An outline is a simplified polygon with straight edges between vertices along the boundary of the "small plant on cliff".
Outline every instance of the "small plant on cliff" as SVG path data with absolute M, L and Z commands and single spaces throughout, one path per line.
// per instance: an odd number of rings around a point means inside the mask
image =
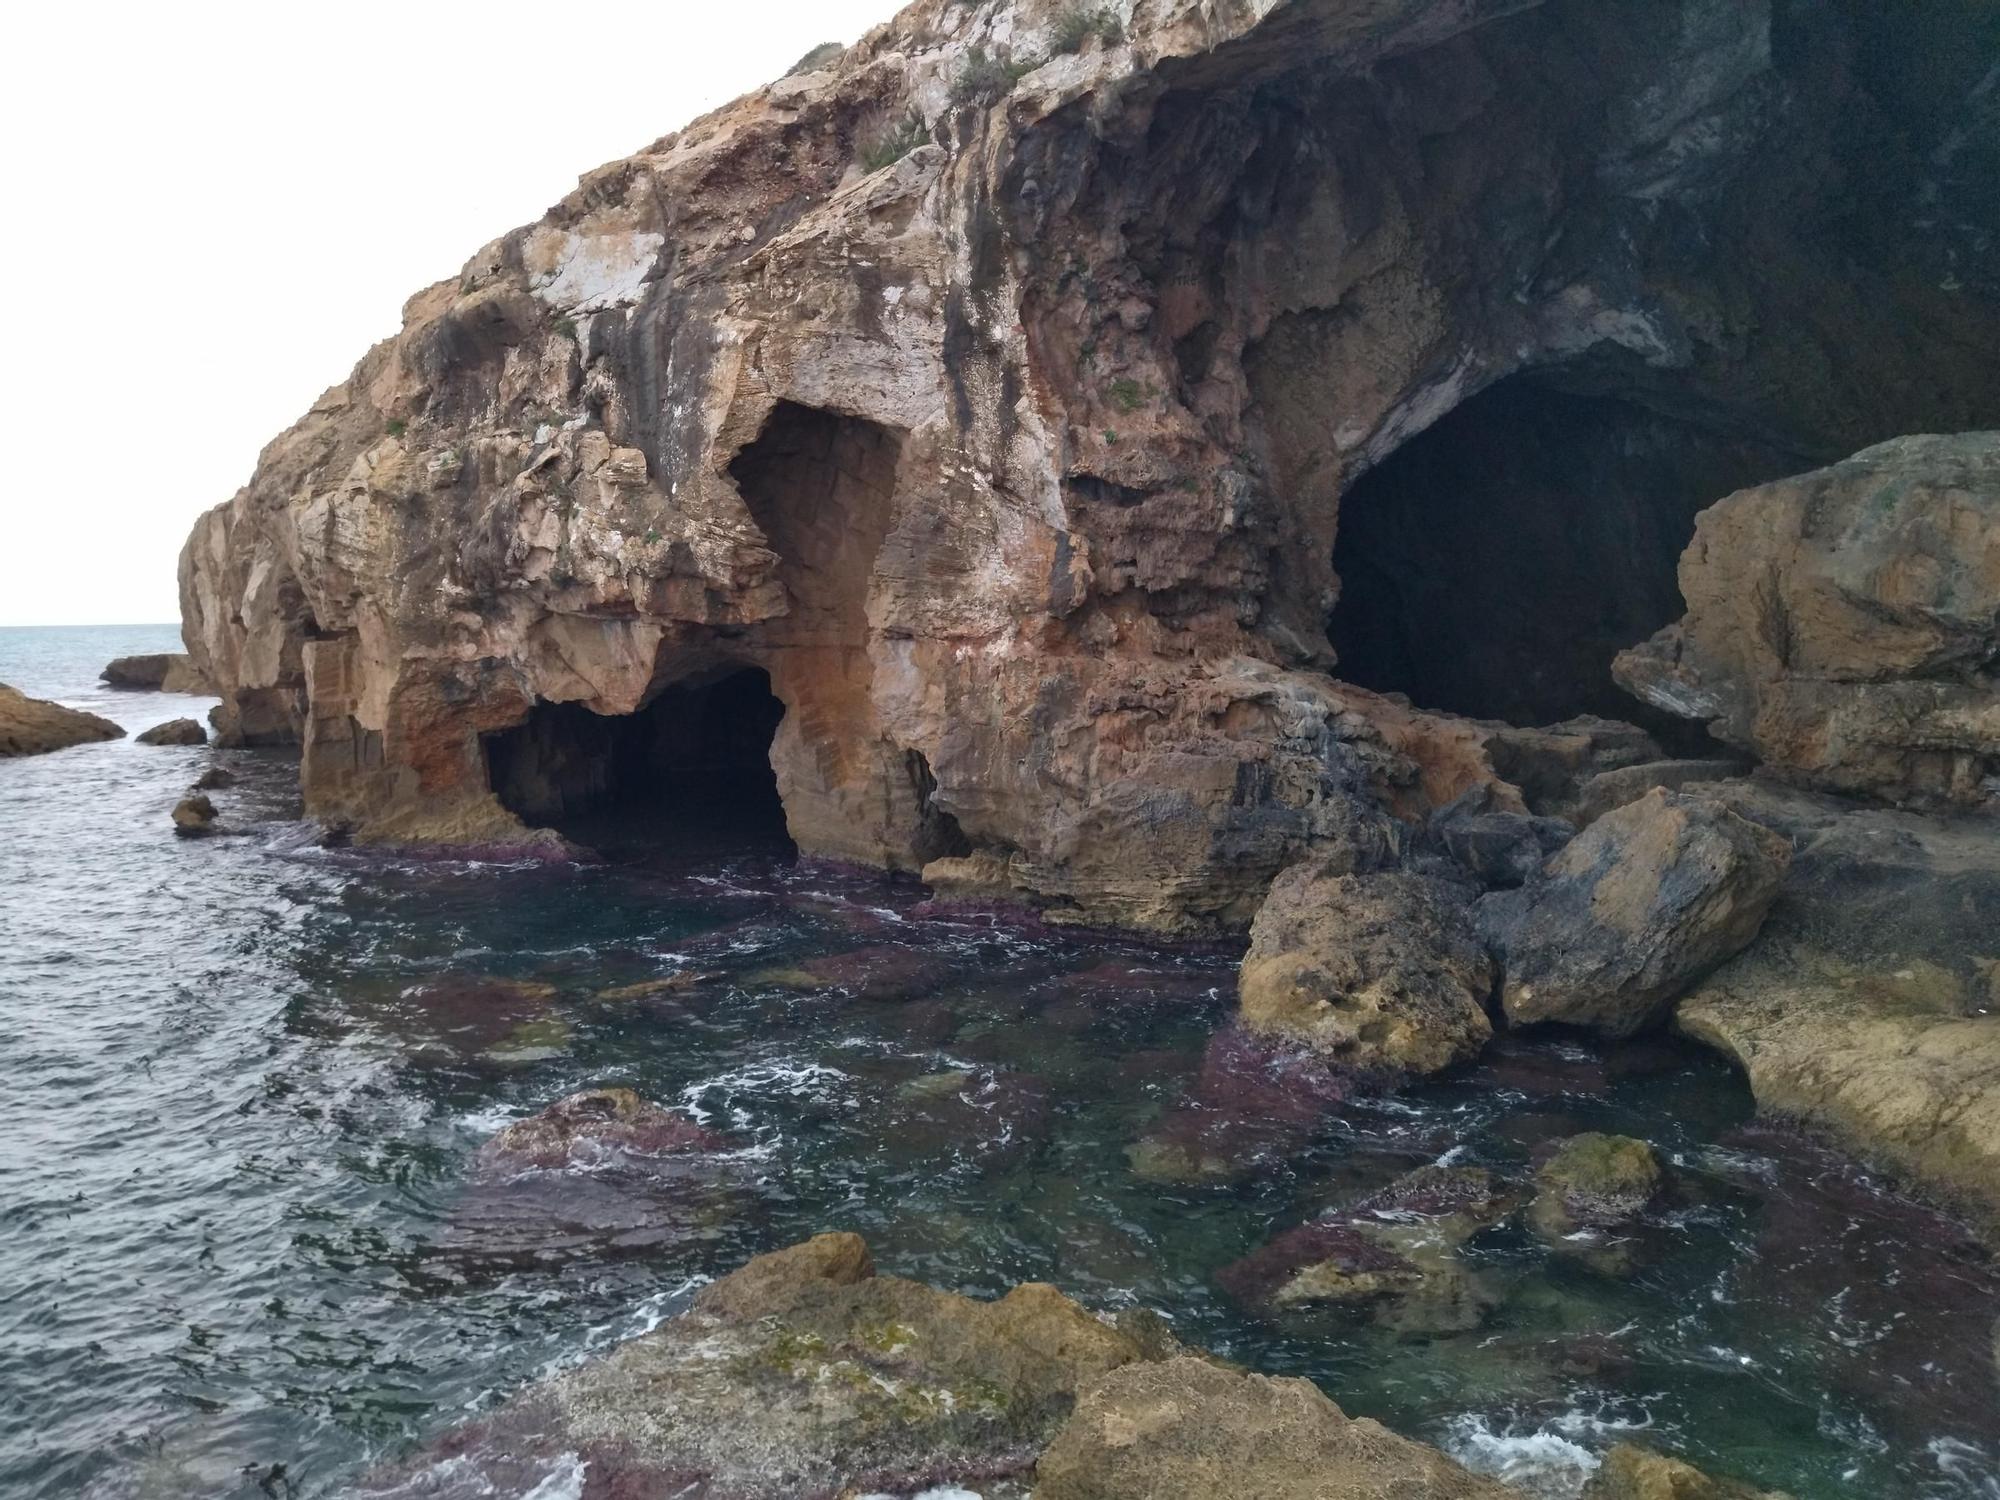
M 820 70 L 827 64 L 838 58 L 846 49 L 843 43 L 830 41 L 815 46 L 804 55 L 783 76 L 792 77 Z
M 407 424 L 405 420 L 400 418 L 391 418 L 385 424 L 385 431 L 389 437 L 400 440 L 407 433 Z
M 554 331 L 559 335 L 574 342 L 578 336 L 578 327 L 573 317 L 563 316 L 557 318 L 553 324 Z
M 1100 38 L 1106 46 L 1117 44 L 1123 37 L 1122 22 L 1109 7 L 1092 8 L 1073 3 L 1058 14 L 1051 36 L 1051 51 L 1056 54 L 1072 54 L 1078 52 L 1094 36 Z
M 872 173 L 898 161 L 929 139 L 921 117 L 912 110 L 893 126 L 884 127 L 863 138 L 859 153 L 859 160 L 865 171 Z
M 1107 394 L 1112 403 L 1122 412 L 1131 413 L 1139 410 L 1150 393 L 1147 387 L 1128 377 L 1122 377 L 1112 381 L 1107 388 Z
M 969 49 L 952 84 L 951 99 L 955 105 L 990 104 L 1007 95 L 1020 78 L 1040 65 L 1040 59 L 1028 58 L 1017 59 L 1007 52 L 988 53 L 983 46 L 976 45 Z

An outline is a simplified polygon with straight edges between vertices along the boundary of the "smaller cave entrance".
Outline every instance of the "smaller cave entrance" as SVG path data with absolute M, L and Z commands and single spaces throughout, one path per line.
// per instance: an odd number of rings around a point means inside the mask
M 769 751 L 785 710 L 761 668 L 729 668 L 673 684 L 632 714 L 607 716 L 575 703 L 539 703 L 521 725 L 483 737 L 491 788 L 503 805 L 531 826 L 548 827 L 611 857 L 630 857 L 661 852 L 793 855 Z
M 1614 395 L 1581 393 L 1543 376 L 1517 374 L 1449 412 L 1358 480 L 1342 499 L 1334 560 L 1342 592 L 1328 623 L 1338 677 L 1375 690 L 1401 692 L 1421 707 L 1525 725 L 1547 724 L 1586 713 L 1637 722 L 1685 750 L 1700 749 L 1705 732 L 1647 708 L 1618 688 L 1609 673 L 1613 656 L 1681 616 L 1677 569 L 1699 511 L 1737 489 L 1810 467 L 1815 458 L 1728 430 L 1712 418 L 1691 419 Z

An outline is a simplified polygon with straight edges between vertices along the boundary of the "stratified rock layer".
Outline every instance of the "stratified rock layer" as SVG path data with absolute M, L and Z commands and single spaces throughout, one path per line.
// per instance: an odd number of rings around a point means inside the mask
M 1735 785 L 1722 793 L 1737 812 L 1782 833 L 1797 847 L 1791 874 L 1758 944 L 1716 971 L 1678 1003 L 1676 1025 L 1727 1053 L 1743 1066 L 1762 1109 L 1804 1120 L 1855 1150 L 1979 1214 L 1989 1229 L 2000 1228 L 2000 841 L 1988 816 L 1936 819 L 1755 785 Z
M 1195 933 L 1245 929 L 1270 878 L 1307 852 L 1369 843 L 1385 812 L 1418 816 L 1482 784 L 1519 810 L 1488 752 L 1498 732 L 1333 682 L 1327 631 L 1342 494 L 1444 414 L 1510 377 L 1581 392 L 1709 433 L 1764 475 L 1805 468 L 1901 432 L 1993 425 L 2000 380 L 2000 290 L 1979 247 L 1996 205 L 1978 153 L 1940 150 L 1980 122 L 1975 20 L 1941 13 L 1893 27 L 1861 0 L 1788 11 L 1699 0 L 1301 0 L 1278 6 L 1114 5 L 1119 28 L 1062 52 L 1052 0 L 921 0 L 852 47 L 587 176 L 573 195 L 406 304 L 404 325 L 266 450 L 247 488 L 199 522 L 181 560 L 184 630 L 195 664 L 218 685 L 224 742 L 302 741 L 308 810 L 365 838 L 518 844 L 541 817 L 492 772 L 499 735 L 532 758 L 562 755 L 556 709 L 617 717 L 744 668 L 764 672 L 784 714 L 769 752 L 792 836 L 805 853 L 936 874 L 956 895 L 1029 902 L 1060 919 Z
M 29 698 L 5 684 L 0 684 L 0 758 L 40 754 L 77 745 L 122 737 L 126 731 L 102 717 L 43 700 Z
M 1899 438 L 1821 470 L 1736 493 L 1702 513 L 1679 573 L 1689 612 L 1679 623 L 1619 658 L 1616 670 L 1623 684 L 1655 707 L 1708 722 L 1720 738 L 1755 752 L 1768 766 L 1808 785 L 1898 799 L 2000 806 L 2000 432 Z

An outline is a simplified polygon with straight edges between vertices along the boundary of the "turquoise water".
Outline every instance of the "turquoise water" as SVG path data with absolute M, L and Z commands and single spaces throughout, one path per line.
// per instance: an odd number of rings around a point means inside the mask
M 1339 1401 L 1553 1496 L 1574 1495 L 1596 1450 L 1631 1434 L 1800 1497 L 2000 1497 L 2000 1406 L 1991 1345 L 2000 1277 L 1962 1230 L 1886 1192 L 1850 1163 L 1753 1122 L 1742 1082 L 1711 1056 L 1655 1044 L 1608 1051 L 1564 1040 L 1508 1044 L 1467 1075 L 1395 1098 L 1352 1101 L 1278 1164 L 1228 1186 L 1164 1187 L 1134 1175 L 1125 1151 L 1184 1096 L 1230 1006 L 1232 957 L 940 918 L 910 888 L 801 869 L 755 853 L 581 869 L 424 862 L 316 848 L 298 823 L 292 764 L 273 753 L 220 752 L 240 780 L 215 798 L 241 837 L 176 841 L 165 812 L 211 754 L 119 742 L 0 764 L 0 1044 L 10 1089 L 0 1159 L 0 1495 L 335 1495 L 352 1476 L 521 1386 L 672 1314 L 693 1286 L 759 1252 L 835 1226 L 866 1234 L 883 1269 L 982 1294 L 1045 1278 L 1096 1307 L 1155 1306 L 1186 1336 L 1262 1370 L 1312 1375 Z M 1478 1163 L 1518 1182 L 1547 1143 L 1583 1127 L 1643 1134 L 1674 1167 L 1675 1189 L 1640 1236 L 1629 1278 L 1553 1254 L 1516 1222 L 1489 1229 L 1466 1252 L 1496 1303 L 1477 1328 L 1428 1338 L 1333 1316 L 1276 1324 L 1247 1314 L 1216 1289 L 1215 1272 L 1321 1209 L 1432 1160 Z M 681 1201 L 640 1204 L 643 1234 L 580 1178 L 499 1199 L 470 1182 L 472 1154 L 497 1128 L 581 1087 L 624 1083 L 729 1137 L 713 1178 Z M 0 680 L 144 726 L 206 704 L 92 686 L 110 655 L 174 648 L 170 627 L 0 632 Z M 670 974 L 690 982 L 648 998 L 604 994 Z

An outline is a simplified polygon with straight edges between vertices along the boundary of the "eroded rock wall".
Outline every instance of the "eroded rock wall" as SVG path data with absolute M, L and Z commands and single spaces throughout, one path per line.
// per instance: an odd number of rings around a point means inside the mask
M 1494 731 L 1340 684 L 1326 634 L 1341 495 L 1372 465 L 1491 383 L 1527 369 L 1691 423 L 1749 449 L 1820 460 L 1903 430 L 1990 424 L 2000 388 L 2000 297 L 1977 247 L 1993 220 L 1976 71 L 1960 57 L 1991 30 L 1975 7 L 1950 7 L 1885 43 L 1864 6 L 1636 0 L 1299 0 L 1216 9 L 1187 0 L 1120 0 L 1075 52 L 1053 50 L 1060 5 L 922 0 L 818 70 L 783 79 L 584 179 L 572 196 L 406 304 L 404 325 L 266 450 L 248 487 L 199 522 L 181 563 L 188 649 L 222 692 L 225 740 L 299 739 L 308 809 L 363 838 L 517 843 L 531 834 L 493 795 L 482 737 L 521 724 L 538 702 L 629 714 L 674 683 L 739 665 L 764 669 L 786 712 L 771 753 L 793 836 L 806 853 L 936 873 L 959 893 L 1028 899 L 1062 918 L 1184 932 L 1242 930 L 1274 872 L 1310 848 L 1392 858 L 1396 824 L 1482 784 L 1517 809 L 1487 750 Z M 1897 46 L 1922 48 L 1925 68 L 1896 71 Z

